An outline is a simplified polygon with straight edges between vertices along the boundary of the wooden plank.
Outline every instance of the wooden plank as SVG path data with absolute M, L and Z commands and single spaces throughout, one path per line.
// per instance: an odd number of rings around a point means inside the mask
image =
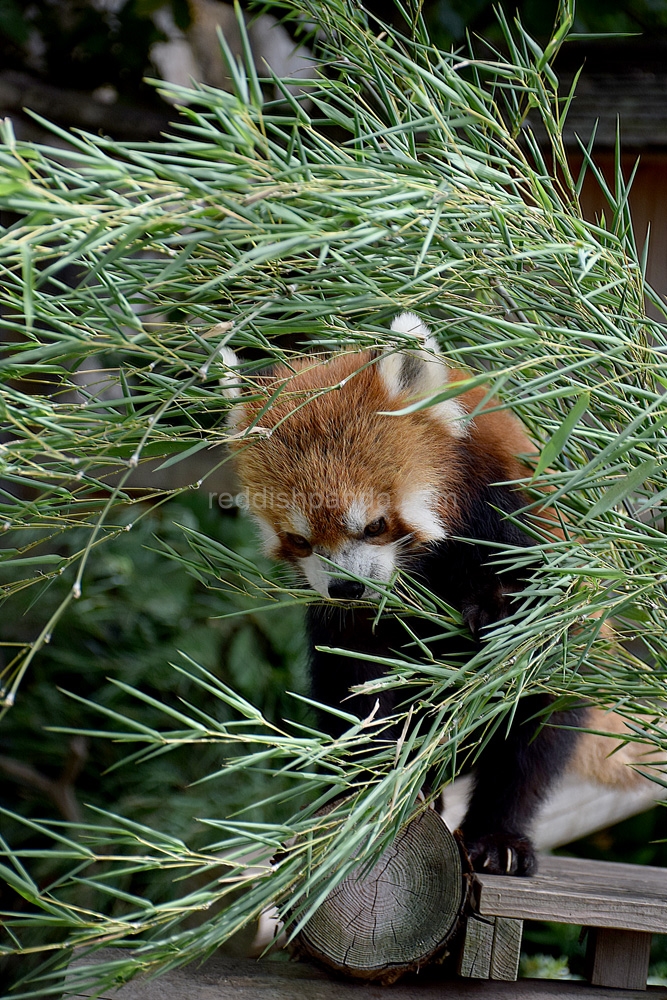
M 575 1000 L 667 1000 L 667 989 L 650 987 L 647 992 L 593 987 L 581 982 L 523 979 L 514 983 L 448 978 L 445 970 L 436 967 L 390 987 L 330 980 L 325 973 L 309 964 L 272 960 L 255 962 L 216 955 L 202 965 L 173 970 L 160 978 L 148 980 L 138 979 L 118 989 L 105 991 L 98 1000 L 445 1000 Z M 92 989 L 64 993 L 67 1000 L 80 1000 L 98 995 Z M 106 951 L 94 957 L 98 962 L 120 957 L 118 952 Z
M 483 919 L 471 914 L 467 920 L 464 941 L 459 958 L 458 969 L 459 975 L 467 978 L 488 979 L 490 974 L 495 927 L 495 918 Z
M 523 927 L 523 921 L 499 916 L 495 918 L 492 954 L 491 953 L 490 979 L 514 982 L 518 977 Z
M 478 914 L 484 916 L 501 916 L 576 924 L 595 927 L 607 927 L 667 934 L 667 869 L 580 859 L 540 857 L 538 874 L 530 878 L 519 878 L 511 876 L 476 875 L 473 890 Z
M 645 990 L 648 972 L 652 935 L 646 932 L 634 931 L 625 931 L 612 928 L 591 928 L 589 935 L 588 954 L 592 957 L 590 979 L 593 985 L 610 986 Z

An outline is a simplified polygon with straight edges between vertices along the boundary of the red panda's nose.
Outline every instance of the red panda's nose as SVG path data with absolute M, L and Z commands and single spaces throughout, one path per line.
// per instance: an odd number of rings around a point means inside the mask
M 335 579 L 330 581 L 328 585 L 328 593 L 331 598 L 353 600 L 361 598 L 365 588 L 364 584 L 358 581 L 350 580 Z

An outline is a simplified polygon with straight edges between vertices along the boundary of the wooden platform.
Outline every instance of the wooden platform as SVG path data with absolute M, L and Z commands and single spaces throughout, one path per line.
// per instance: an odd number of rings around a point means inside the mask
M 137 980 L 117 990 L 104 993 L 99 1000 L 659 1000 L 667 999 L 667 989 L 653 988 L 643 991 L 595 988 L 579 982 L 524 979 L 517 982 L 484 982 L 477 980 L 452 980 L 436 981 L 424 975 L 389 987 L 361 983 L 333 981 L 324 973 L 309 964 L 280 961 L 265 961 L 237 960 L 214 957 L 198 968 L 193 966 L 173 971 L 155 980 Z M 95 995 L 91 993 L 65 993 L 66 1000 L 79 1000 Z
M 524 919 L 579 925 L 588 929 L 587 954 L 590 981 L 593 985 L 645 990 L 653 933 L 667 933 L 667 869 L 643 866 L 545 856 L 540 858 L 538 875 L 528 878 L 475 874 L 471 900 L 474 913 L 468 919 L 465 940 L 459 963 L 460 975 L 510 981 L 517 976 Z
M 476 909 L 479 914 L 549 921 L 595 927 L 617 928 L 655 933 L 667 933 L 667 869 L 573 858 L 541 856 L 537 875 L 527 879 L 508 876 L 476 875 Z
M 191 965 L 151 980 L 139 979 L 121 988 L 103 994 L 102 1000 L 466 1000 L 637 1000 L 656 997 L 667 1000 L 667 987 L 645 988 L 652 933 L 667 933 L 667 869 L 563 858 L 542 857 L 539 874 L 531 878 L 473 875 L 471 906 L 458 965 L 460 978 L 455 978 L 452 968 L 431 967 L 390 987 L 347 981 L 336 981 L 314 965 L 286 961 L 285 953 L 260 961 L 234 959 L 218 955 L 199 967 Z M 552 921 L 588 927 L 591 986 L 583 982 L 517 979 L 523 919 Z M 63 995 L 70 1000 L 96 995 L 66 990 Z M 94 957 L 98 962 L 118 955 L 110 950 Z

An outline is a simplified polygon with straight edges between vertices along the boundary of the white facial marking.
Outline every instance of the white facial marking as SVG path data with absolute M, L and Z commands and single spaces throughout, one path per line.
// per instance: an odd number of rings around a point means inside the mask
M 328 571 L 328 566 L 319 557 L 315 552 L 309 556 L 298 560 L 298 565 L 312 588 L 314 590 L 324 597 L 328 597 L 328 586 L 330 577 Z
M 396 554 L 397 548 L 395 543 L 388 543 L 384 545 L 371 544 L 363 541 L 352 541 L 327 557 L 341 569 L 355 576 L 363 577 L 384 584 L 390 581 L 396 568 Z M 316 552 L 306 558 L 299 560 L 299 566 L 313 589 L 325 597 L 329 597 L 328 587 L 331 579 L 335 579 L 335 570 L 330 564 L 319 557 Z M 377 601 L 381 598 L 378 592 L 367 586 L 361 599 Z
M 350 506 L 343 519 L 346 526 L 350 532 L 357 533 L 362 533 L 368 523 L 368 508 L 365 502 L 361 499 L 356 499 Z
M 263 545 L 263 548 L 266 555 L 275 558 L 278 554 L 280 546 L 280 540 L 278 535 L 273 528 L 265 519 L 255 513 L 253 516 L 256 524 L 259 530 Z
M 294 509 L 289 512 L 288 518 L 290 526 L 295 534 L 299 535 L 309 540 L 312 535 L 312 529 L 310 523 L 306 517 L 301 511 Z
M 388 583 L 391 579 L 397 568 L 397 547 L 396 543 L 387 543 L 380 545 L 368 545 L 367 548 L 374 550 L 372 565 L 372 572 L 364 575 L 379 582 Z
M 445 538 L 447 534 L 445 527 L 437 511 L 437 493 L 433 490 L 426 488 L 409 493 L 405 496 L 399 506 L 399 510 L 403 521 L 424 541 L 436 541 Z

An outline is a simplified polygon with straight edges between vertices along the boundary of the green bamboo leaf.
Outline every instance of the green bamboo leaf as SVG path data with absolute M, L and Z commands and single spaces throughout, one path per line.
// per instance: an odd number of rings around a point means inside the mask
M 4 865 L 0 865 L 0 878 L 2 879 L 25 899 L 34 904 L 39 906 L 39 890 L 36 884 L 29 879 L 21 876 L 15 871 Z
M 1 551 L 11 583 L 2 580 L 5 705 L 34 661 L 38 701 L 12 708 L 19 725 L 40 704 L 40 758 L 58 760 L 70 737 L 86 735 L 106 756 L 98 787 L 86 768 L 76 782 L 91 792 L 92 819 L 75 823 L 11 816 L 12 845 L 0 844 L 11 879 L 35 902 L 5 920 L 4 953 L 49 945 L 88 950 L 90 992 L 100 996 L 143 969 L 152 973 L 203 957 L 277 901 L 301 921 L 353 863 L 375 859 L 409 817 L 428 774 L 448 779 L 494 732 L 504 733 L 524 693 L 618 707 L 662 760 L 667 747 L 654 705 L 665 698 L 667 627 L 662 580 L 667 551 L 659 504 L 667 492 L 664 445 L 667 327 L 645 314 L 647 300 L 665 317 L 664 301 L 645 283 L 646 256 L 639 257 L 628 224 L 628 189 L 617 152 L 614 186 L 605 179 L 589 143 L 579 179 L 569 176 L 561 129 L 574 92 L 558 95 L 554 56 L 568 34 L 574 7 L 564 0 L 552 38 L 536 41 L 498 10 L 507 48 L 487 59 L 433 47 L 417 6 L 402 4 L 415 40 L 370 23 L 361 5 L 344 0 L 284 0 L 288 14 L 313 27 L 322 74 L 308 83 L 314 116 L 285 81 L 274 81 L 282 100 L 266 100 L 238 5 L 244 64 L 221 37 L 233 92 L 167 87 L 185 107 L 164 140 L 128 144 L 53 127 L 54 149 L 17 142 L 8 122 L 0 123 L 0 198 L 15 214 L 0 234 L 0 323 L 3 341 Z M 404 573 L 386 585 L 372 615 L 392 619 L 405 636 L 387 656 L 367 657 L 383 675 L 361 686 L 370 697 L 395 688 L 399 729 L 417 707 L 398 747 L 378 717 L 359 719 L 337 707 L 342 736 L 333 741 L 311 724 L 309 697 L 284 695 L 303 681 L 302 607 L 319 598 L 265 564 L 243 512 L 218 513 L 199 494 L 177 490 L 168 477 L 183 458 L 193 456 L 212 480 L 228 456 L 206 445 L 226 438 L 228 405 L 215 379 L 201 379 L 202 358 L 213 358 L 222 324 L 243 360 L 238 380 L 264 413 L 282 400 L 256 383 L 270 365 L 310 352 L 397 349 L 390 321 L 402 310 L 425 315 L 449 361 L 476 374 L 400 411 L 409 414 L 477 387 L 489 411 L 518 408 L 533 438 L 550 434 L 535 470 L 561 510 L 566 538 L 546 540 L 519 515 L 506 516 L 529 535 L 526 547 L 480 543 L 489 562 L 526 580 L 524 593 L 471 658 L 440 658 L 442 638 L 463 635 L 461 615 Z M 609 222 L 584 220 L 578 201 L 585 170 L 599 179 Z M 54 966 L 35 974 L 27 962 L 21 996 L 63 991 Z M 643 657 L 599 639 L 600 622 L 613 614 Z M 64 669 L 75 695 L 49 698 L 50 678 Z M 261 876 L 246 880 L 240 866 L 258 848 L 263 851 Z M 602 516 L 635 493 L 642 497 L 633 517 Z M 111 940 L 119 959 L 104 963 L 90 952 Z M 153 456 L 162 463 L 159 489 L 142 461 Z M 530 107 L 544 134 L 539 140 L 522 124 Z M 265 855 L 280 846 L 280 862 L 269 869 Z M 336 638 L 336 655 L 359 659 Z M 183 666 L 171 667 L 174 649 L 184 650 Z M 123 806 L 107 800 L 114 780 Z M 202 845 L 201 831 L 211 827 L 215 842 Z M 545 498 L 534 487 L 536 517 Z
M 589 521 L 593 518 L 610 510 L 631 494 L 638 490 L 653 473 L 657 466 L 657 461 L 650 458 L 608 489 L 603 495 L 587 512 L 582 519 L 582 523 Z
M 443 391 L 427 397 L 400 409 L 389 411 L 383 411 L 381 415 L 392 416 L 404 416 L 438 404 L 447 400 L 455 398 L 464 393 L 479 386 L 487 384 L 498 377 L 496 373 L 483 373 L 454 383 Z
M 155 471 L 160 471 L 173 466 L 199 452 L 205 448 L 211 447 L 211 441 L 200 441 L 188 448 L 172 456 L 164 462 L 157 466 Z
M 534 472 L 533 479 L 541 475 L 561 453 L 574 429 L 589 408 L 591 396 L 589 392 L 583 392 L 577 401 L 542 450 Z

